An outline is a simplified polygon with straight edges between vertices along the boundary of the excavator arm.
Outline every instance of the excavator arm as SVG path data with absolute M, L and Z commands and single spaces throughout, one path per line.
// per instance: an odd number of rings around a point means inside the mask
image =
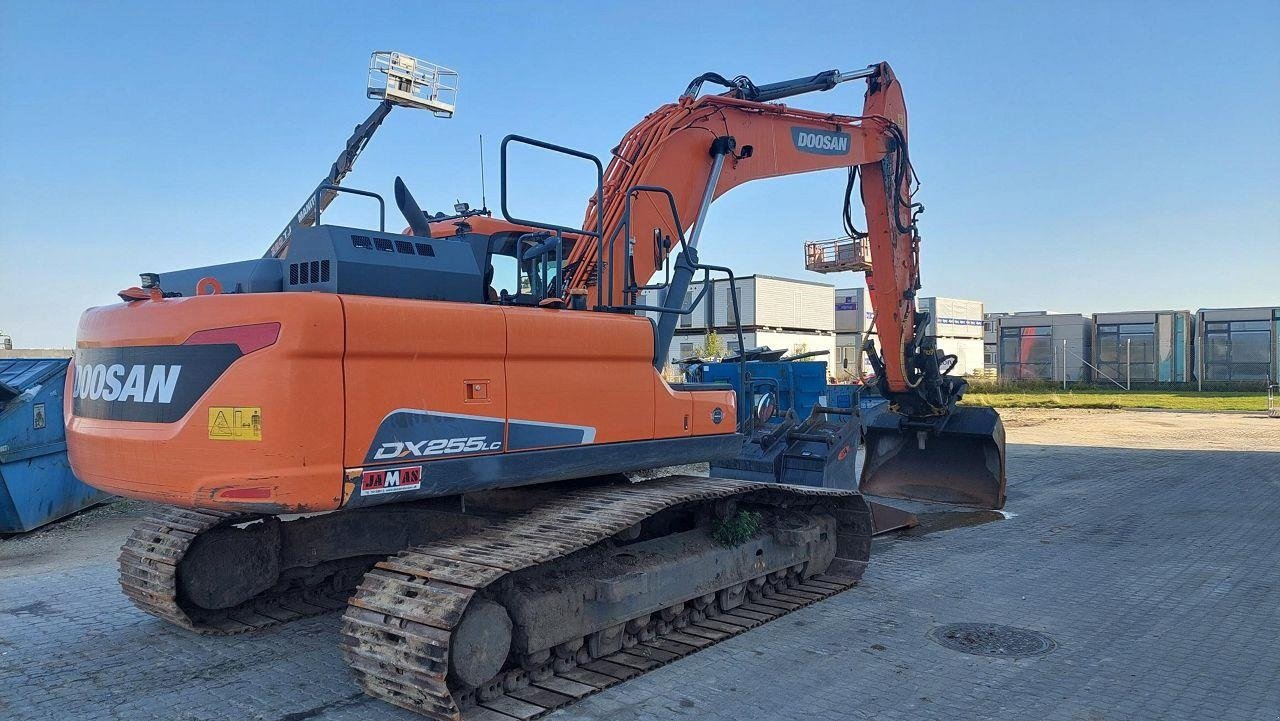
M 567 257 L 565 294 L 585 294 L 603 308 L 634 308 L 639 292 L 676 249 L 681 249 L 663 307 L 678 309 L 697 264 L 697 243 L 711 202 L 734 187 L 752 180 L 847 167 L 851 192 L 855 174 L 860 174 L 866 231 L 856 231 L 845 218 L 848 231 L 868 236 L 873 270 L 866 272 L 881 348 L 865 347 L 890 410 L 869 423 L 862 489 L 884 495 L 998 508 L 1004 504 L 1005 466 L 1003 426 L 993 408 L 956 407 L 966 388 L 965 380 L 949 376 L 948 359 L 924 333 L 927 318 L 916 314 L 915 297 L 921 285 L 916 217 L 921 207 L 911 199 L 913 176 L 908 149 L 906 108 L 901 87 L 886 62 L 853 73 L 830 72 L 758 87 L 742 76 L 731 81 L 711 73 L 696 78 L 679 101 L 658 108 L 622 138 L 605 173 L 602 204 L 591 201 L 582 228 L 599 229 L 599 237 L 583 235 Z M 857 78 L 868 82 L 861 116 L 820 113 L 769 102 L 834 87 Z M 664 358 L 675 329 L 676 314 L 663 313 L 658 325 L 658 358 Z M 728 86 L 726 93 L 697 97 L 705 81 Z
M 596 228 L 598 211 L 603 213 L 604 261 L 595 272 L 599 241 L 590 237 L 576 244 L 567 262 L 572 271 L 565 290 L 580 288 L 609 306 L 633 304 L 638 288 L 658 270 L 685 230 L 694 248 L 710 203 L 736 186 L 759 179 L 846 167 L 862 175 L 862 196 L 875 273 L 867 273 L 884 353 L 886 391 L 905 394 L 913 385 L 904 351 L 915 335 L 915 291 L 920 287 L 917 239 L 909 186 L 911 174 L 907 146 L 906 111 L 901 88 L 887 64 L 882 63 L 854 73 L 831 71 L 807 78 L 757 87 L 742 79 L 726 94 L 694 97 L 705 80 L 732 83 L 712 74 L 701 76 L 678 102 L 661 107 L 628 132 L 614 152 L 604 178 L 604 208 L 589 207 L 583 228 Z M 763 101 L 834 87 L 840 83 L 865 78 L 869 81 L 862 116 L 812 112 Z M 691 222 L 691 228 L 678 228 L 667 199 L 656 193 L 635 193 L 632 189 L 648 186 L 670 189 L 679 219 Z M 632 194 L 630 216 L 626 218 L 627 194 Z

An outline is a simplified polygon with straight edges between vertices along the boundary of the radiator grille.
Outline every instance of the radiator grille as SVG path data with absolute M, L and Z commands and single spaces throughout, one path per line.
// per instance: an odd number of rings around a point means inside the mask
M 295 285 L 322 283 L 329 283 L 331 275 L 330 259 L 323 260 L 289 264 L 289 285 Z

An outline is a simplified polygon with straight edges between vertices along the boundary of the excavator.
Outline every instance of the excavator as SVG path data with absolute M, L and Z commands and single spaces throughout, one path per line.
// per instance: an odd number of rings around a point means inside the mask
M 709 73 L 697 77 L 676 101 L 659 107 L 623 137 L 607 166 L 589 153 L 513 134 L 501 141 L 502 218 L 460 204 L 451 215 L 425 213 L 399 177 L 394 198 L 409 227 L 401 233 L 322 224 L 319 215 L 340 192 L 384 199 L 339 183 L 393 104 L 452 113 L 440 92 L 448 70 L 395 53 L 381 53 L 372 68 L 384 77 L 378 109 L 354 134 L 331 171 L 263 258 L 163 273 L 147 273 L 114 304 L 88 309 L 81 319 L 65 397 L 70 460 L 80 479 L 112 493 L 166 505 L 138 525 L 120 552 L 120 586 L 140 609 L 196 633 L 235 634 L 342 608 L 341 652 L 366 693 L 438 720 L 533 718 L 856 584 L 869 560 L 872 523 L 867 497 L 856 490 L 645 470 L 712 461 L 737 454 L 760 406 L 724 384 L 669 384 L 660 374 L 693 277 L 734 274 L 698 259 L 698 243 L 711 202 L 746 181 L 827 169 L 847 169 L 846 220 L 860 175 L 881 351 L 871 357 L 889 409 L 870 426 L 861 488 L 875 494 L 999 507 L 1004 499 L 1004 437 L 994 409 L 957 406 L 965 382 L 951 377 L 912 300 L 919 286 L 919 246 L 903 92 L 888 63 L 767 84 Z M 509 150 L 519 144 L 581 160 L 597 181 L 580 228 L 515 217 L 507 210 Z M 859 80 L 867 82 L 862 115 L 811 112 L 777 102 Z M 659 306 L 638 302 L 650 287 L 663 290 Z M 515 271 L 496 279 L 495 260 Z

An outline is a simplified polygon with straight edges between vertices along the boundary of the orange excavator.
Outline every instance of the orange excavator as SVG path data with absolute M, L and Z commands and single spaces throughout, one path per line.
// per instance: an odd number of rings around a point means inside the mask
M 713 199 L 749 180 L 833 168 L 849 168 L 846 223 L 858 174 L 874 265 L 872 287 L 883 356 L 870 353 L 890 409 L 870 424 L 862 487 L 880 494 L 999 506 L 1004 497 L 1004 444 L 999 418 L 991 409 L 956 408 L 965 384 L 951 377 L 913 305 L 919 282 L 919 247 L 902 89 L 887 64 L 763 85 L 706 73 L 675 102 L 657 109 L 623 138 L 607 167 L 587 153 L 515 135 L 502 141 L 502 219 L 460 206 L 453 216 L 426 213 L 398 178 L 395 199 L 410 228 L 403 233 L 320 224 L 320 213 L 340 191 L 382 198 L 338 183 L 394 102 L 412 102 L 416 86 L 436 70 L 394 53 L 380 68 L 399 83 L 352 138 L 328 177 L 262 259 L 143 276 L 118 303 L 84 312 L 66 390 L 70 461 L 80 478 L 101 489 L 170 506 L 138 524 L 119 557 L 121 588 L 141 609 L 186 629 L 235 634 L 343 607 L 342 653 L 368 694 L 437 719 L 529 719 L 844 589 L 858 581 L 869 558 L 872 520 L 862 493 L 783 475 L 778 483 L 678 474 L 635 479 L 638 471 L 734 456 L 762 408 L 725 385 L 667 383 L 660 374 L 692 278 L 733 272 L 700 262 L 696 246 Z M 598 183 L 581 228 L 515 218 L 507 211 L 508 148 L 518 143 L 569 155 L 593 168 Z M 844 116 L 793 109 L 775 101 L 862 79 L 868 86 L 862 115 Z M 852 463 L 857 439 L 830 443 L 831 456 Z M 663 289 L 660 306 L 638 302 L 647 288 Z M 494 264 L 512 267 L 511 277 L 499 278 Z M 727 90 L 702 96 L 708 81 Z

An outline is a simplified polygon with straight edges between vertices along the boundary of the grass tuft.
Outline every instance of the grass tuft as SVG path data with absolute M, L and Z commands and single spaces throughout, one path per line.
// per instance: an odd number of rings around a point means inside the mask
M 762 521 L 762 514 L 753 511 L 739 510 L 736 514 L 726 519 L 716 522 L 713 527 L 712 534 L 712 539 L 724 547 L 733 547 L 741 544 L 753 537 L 759 532 Z

